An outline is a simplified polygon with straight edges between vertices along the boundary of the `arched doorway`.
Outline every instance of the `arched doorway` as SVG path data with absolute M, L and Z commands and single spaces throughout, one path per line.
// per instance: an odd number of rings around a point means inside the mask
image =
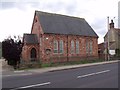
M 32 47 L 30 55 L 31 59 L 31 61 L 36 61 L 37 55 L 36 50 L 37 49 L 33 48 Z

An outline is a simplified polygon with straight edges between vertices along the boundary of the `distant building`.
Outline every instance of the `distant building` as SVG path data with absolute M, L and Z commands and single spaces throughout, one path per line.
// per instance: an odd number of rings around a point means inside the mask
M 114 28 L 114 23 L 112 19 L 111 22 L 109 25 L 110 25 L 109 36 L 110 50 L 120 49 L 120 29 L 118 28 Z M 106 42 L 107 44 L 108 40 L 108 31 L 104 37 L 104 42 Z
M 114 23 L 112 19 L 110 25 L 109 23 L 110 28 L 109 33 L 109 50 L 112 50 L 110 51 L 114 50 L 116 53 L 117 55 L 119 51 L 119 55 L 120 53 L 120 29 L 119 28 L 115 28 L 114 25 Z M 104 37 L 104 43 L 105 49 L 107 52 L 108 46 L 108 31 Z
M 109 25 L 110 29 L 109 30 L 109 50 L 114 50 L 116 54 L 115 53 L 115 58 L 117 55 L 119 59 L 120 53 L 120 29 L 119 28 L 115 28 L 114 25 L 114 23 L 112 19 L 111 22 Z M 108 57 L 108 52 L 107 54 L 108 50 L 108 31 L 104 37 L 104 42 L 99 44 L 98 47 L 99 58 L 102 58 L 107 59 Z
M 24 47 L 23 45 L 22 55 L 22 59 L 26 62 L 36 61 L 40 61 L 44 63 L 55 62 L 60 62 L 73 61 L 82 59 L 86 58 L 90 59 L 91 58 L 98 58 L 98 36 L 91 27 L 86 21 L 85 19 L 81 18 L 74 17 L 56 14 L 48 13 L 47 12 L 35 11 L 32 27 L 31 32 L 31 34 L 24 34 L 23 39 Z

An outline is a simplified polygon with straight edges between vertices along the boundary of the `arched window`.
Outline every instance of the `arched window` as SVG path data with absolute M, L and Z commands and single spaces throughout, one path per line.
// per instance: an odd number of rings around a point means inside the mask
M 93 43 L 91 39 L 90 44 L 89 50 L 90 54 L 92 54 L 93 48 Z
M 74 42 L 72 39 L 71 44 L 71 54 L 75 53 L 74 52 L 74 47 L 75 49 Z
M 58 53 L 58 41 L 56 40 L 54 40 L 54 53 Z
M 61 54 L 62 52 L 63 54 L 63 40 L 60 40 L 59 45 L 60 50 L 59 48 Z
M 88 40 L 87 42 L 86 40 L 86 52 L 87 54 L 92 55 L 93 49 L 93 41 L 92 40 Z
M 80 41 L 76 40 L 76 54 L 79 54 L 79 42 Z
M 33 48 L 31 50 L 31 56 L 30 54 L 31 58 L 31 61 L 35 61 L 37 56 L 36 54 L 36 50 L 37 49 Z
M 89 54 L 89 41 L 86 41 L 86 54 Z

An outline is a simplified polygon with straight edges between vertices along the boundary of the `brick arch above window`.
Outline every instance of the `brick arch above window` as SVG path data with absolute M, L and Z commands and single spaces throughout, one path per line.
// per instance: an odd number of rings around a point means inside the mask
M 37 50 L 38 50 L 38 47 L 33 45 L 29 46 L 28 50 L 32 50 L 30 49 L 34 48 Z

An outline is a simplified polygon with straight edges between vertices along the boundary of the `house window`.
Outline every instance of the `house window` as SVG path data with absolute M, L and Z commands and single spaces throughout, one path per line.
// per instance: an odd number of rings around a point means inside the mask
M 77 39 L 76 44 L 76 54 L 79 54 L 79 41 Z
M 92 54 L 93 46 L 93 42 L 91 40 L 90 43 L 89 53 Z
M 58 41 L 56 39 L 54 42 L 54 53 L 58 53 Z
M 86 44 L 86 53 L 90 55 L 92 54 L 93 50 L 93 42 L 91 41 L 87 41 Z
M 89 52 L 89 42 L 87 40 L 86 45 L 86 54 L 90 53 Z
M 72 39 L 71 44 L 71 54 L 75 53 L 74 52 L 74 41 Z
M 60 40 L 59 45 L 60 50 L 59 48 L 61 54 L 62 52 L 63 54 L 63 40 Z

